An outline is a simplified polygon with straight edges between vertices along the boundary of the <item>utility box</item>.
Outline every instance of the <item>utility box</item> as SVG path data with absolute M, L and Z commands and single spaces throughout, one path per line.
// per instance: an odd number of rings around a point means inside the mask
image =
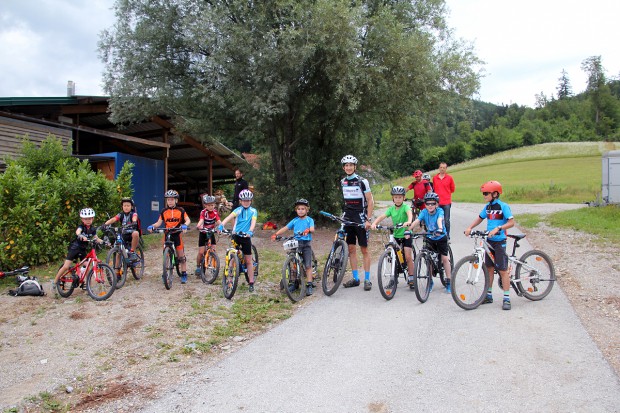
M 605 152 L 602 157 L 602 198 L 604 203 L 615 204 L 620 204 L 620 150 Z

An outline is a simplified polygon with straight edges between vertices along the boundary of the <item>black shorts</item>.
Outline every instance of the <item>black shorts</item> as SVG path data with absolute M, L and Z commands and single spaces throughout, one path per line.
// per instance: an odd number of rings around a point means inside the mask
M 346 243 L 349 245 L 356 245 L 356 239 L 357 243 L 360 247 L 367 247 L 368 243 L 369 236 L 369 232 L 365 228 L 357 226 L 345 226 L 346 238 Z
M 252 251 L 252 247 L 251 238 L 247 237 L 242 237 L 235 235 L 234 234 L 233 239 L 234 241 L 241 246 L 241 250 L 243 254 L 247 256 L 251 255 Z
M 216 241 L 215 234 L 213 233 L 208 234 L 200 231 L 199 236 L 198 245 L 199 247 L 203 247 L 207 245 L 207 236 L 209 236 L 211 241 L 211 245 L 215 246 L 216 245 Z
M 78 261 L 84 259 L 87 254 L 86 252 L 86 248 L 72 243 L 69 247 L 67 255 L 65 260 L 74 261 L 77 257 Z
M 413 241 L 410 235 L 407 237 L 406 235 L 405 238 L 395 238 L 397 243 L 403 248 L 405 247 L 412 248 L 413 246 Z
M 298 249 L 302 252 L 304 265 L 306 269 L 311 268 L 312 264 L 312 254 L 311 241 L 307 240 L 299 240 L 298 243 Z
M 432 240 L 427 237 L 425 241 L 427 245 L 432 251 L 436 252 L 440 255 L 445 256 L 449 256 L 448 241 L 447 235 L 438 240 Z
M 488 267 L 492 267 L 494 266 L 496 270 L 500 271 L 504 271 L 508 269 L 508 256 L 506 252 L 506 241 L 487 241 L 489 245 L 493 248 L 494 260 L 494 264 L 488 254 L 485 254 L 485 265 Z

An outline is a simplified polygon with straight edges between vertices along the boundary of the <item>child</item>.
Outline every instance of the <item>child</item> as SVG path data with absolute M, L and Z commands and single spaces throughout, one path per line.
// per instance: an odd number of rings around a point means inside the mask
M 439 196 L 433 192 L 428 192 L 424 197 L 425 208 L 420 213 L 419 217 L 413 222 L 412 227 L 422 222 L 430 235 L 427 235 L 427 245 L 434 251 L 440 254 L 446 277 L 446 294 L 451 292 L 450 280 L 451 276 L 451 266 L 449 258 L 448 241 L 447 234 L 444 225 L 444 217 L 442 208 L 438 208 Z M 431 290 L 434 283 L 431 278 Z
M 57 283 L 61 275 L 69 269 L 76 258 L 82 260 L 87 254 L 86 248 L 89 237 L 94 239 L 99 243 L 104 242 L 96 236 L 97 228 L 92 225 L 95 215 L 95 211 L 91 208 L 85 208 L 79 211 L 82 222 L 75 231 L 76 237 L 70 244 L 68 248 L 68 252 L 65 260 L 62 266 L 58 271 L 52 283 L 52 291 L 56 290 Z
M 372 224 L 371 228 L 376 229 L 377 224 L 386 218 L 390 217 L 394 226 L 398 224 L 403 224 L 402 227 L 394 230 L 394 237 L 400 246 L 403 248 L 409 276 L 408 282 L 411 287 L 413 284 L 413 278 L 414 270 L 412 249 L 413 243 L 410 232 L 406 229 L 411 225 L 413 217 L 410 206 L 404 203 L 406 189 L 402 186 L 394 186 L 391 190 L 392 198 L 394 205 L 389 207 L 384 214 L 376 218 Z
M 464 232 L 466 236 L 469 236 L 473 228 L 479 224 L 486 218 L 488 235 L 487 240 L 494 250 L 495 260 L 495 269 L 497 269 L 501 278 L 503 290 L 503 310 L 511 310 L 511 305 L 509 292 L 510 284 L 510 275 L 508 269 L 508 256 L 506 252 L 506 234 L 505 230 L 514 226 L 514 220 L 510 207 L 505 203 L 498 199 L 502 193 L 502 187 L 500 183 L 496 181 L 489 181 L 482 185 L 480 189 L 484 198 L 487 203 L 479 215 Z M 489 275 L 489 285 L 484 304 L 493 302 L 492 291 L 494 276 L 493 262 L 487 253 L 485 260 Z
M 311 296 L 313 292 L 312 255 L 313 255 L 311 245 L 312 236 L 311 233 L 314 232 L 314 220 L 308 216 L 310 207 L 307 200 L 302 198 L 295 202 L 295 209 L 298 216 L 292 220 L 285 226 L 272 235 L 271 239 L 275 241 L 277 235 L 284 233 L 288 229 L 293 230 L 295 238 L 299 243 L 299 248 L 302 251 L 307 282 L 306 287 L 306 295 Z M 293 284 L 287 288 L 295 288 Z
M 148 227 L 148 231 L 152 232 L 154 228 L 157 228 L 164 223 L 166 228 L 181 228 L 184 233 L 190 224 L 190 219 L 185 210 L 181 207 L 177 207 L 179 195 L 177 191 L 173 190 L 168 190 L 165 194 L 166 207 L 161 212 L 158 221 L 152 225 Z M 171 239 L 174 243 L 177 252 L 179 265 L 181 272 L 181 283 L 184 284 L 187 282 L 186 261 L 184 250 L 184 246 L 181 234 L 177 232 L 171 234 Z
M 255 227 L 258 214 L 256 209 L 251 206 L 253 194 L 250 190 L 244 189 L 239 193 L 240 206 L 233 210 L 221 223 L 218 228 L 221 232 L 229 221 L 235 220 L 233 227 L 233 233 L 245 233 L 249 237 L 241 237 L 233 234 L 234 241 L 241 246 L 241 250 L 245 258 L 245 265 L 247 270 L 249 282 L 249 292 L 254 292 L 254 269 L 252 261 L 252 246 L 251 239 Z
M 202 201 L 204 208 L 201 212 L 197 228 L 200 230 L 207 229 L 212 230 L 221 224 L 220 216 L 216 210 L 215 212 L 215 197 L 206 194 L 202 196 Z M 206 245 L 207 245 L 207 236 L 209 236 L 213 247 L 215 250 L 216 240 L 214 234 L 207 235 L 207 233 L 200 231 L 198 243 L 199 248 L 196 260 L 196 266 L 195 275 L 200 278 L 201 274 L 201 270 L 200 265 L 204 257 Z
M 107 221 L 103 224 L 107 226 L 120 221 L 122 226 L 131 226 L 123 231 L 123 240 L 126 245 L 131 245 L 129 253 L 129 257 L 132 262 L 136 262 L 140 260 L 140 257 L 134 252 L 138 245 L 140 236 L 137 229 L 138 221 L 138 215 L 135 211 L 135 204 L 132 198 L 126 197 L 121 199 L 122 211 Z M 117 276 L 120 276 L 120 267 L 117 273 Z

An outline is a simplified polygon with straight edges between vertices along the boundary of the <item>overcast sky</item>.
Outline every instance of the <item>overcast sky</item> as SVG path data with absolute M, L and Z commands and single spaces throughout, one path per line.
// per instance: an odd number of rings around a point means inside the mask
M 497 104 L 516 104 L 534 106 L 536 94 L 543 92 L 549 97 L 555 93 L 562 68 L 567 71 L 574 93 L 585 90 L 586 77 L 580 67 L 582 61 L 591 56 L 600 55 L 608 76 L 618 77 L 620 73 L 620 52 L 618 46 L 620 35 L 617 20 L 620 15 L 620 0 L 518 0 L 446 0 L 450 11 L 449 21 L 457 36 L 473 43 L 475 52 L 486 64 L 478 99 Z M 111 9 L 114 0 L 0 0 L 0 97 L 36 97 L 65 96 L 68 79 L 76 82 L 76 94 L 81 95 L 102 95 L 101 78 L 103 66 L 98 57 L 97 46 L 100 32 L 114 23 L 114 16 Z

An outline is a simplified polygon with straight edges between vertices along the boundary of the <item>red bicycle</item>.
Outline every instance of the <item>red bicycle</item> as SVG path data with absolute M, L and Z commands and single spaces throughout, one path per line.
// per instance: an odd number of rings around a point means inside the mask
M 96 251 L 98 244 L 91 236 L 88 240 L 88 247 L 90 251 L 83 260 L 79 262 L 62 274 L 57 284 L 57 292 L 61 297 L 66 298 L 72 294 L 75 288 L 79 287 L 85 289 L 90 297 L 97 301 L 102 301 L 108 299 L 113 293 L 116 287 L 116 283 L 117 279 L 113 269 L 98 258 Z

